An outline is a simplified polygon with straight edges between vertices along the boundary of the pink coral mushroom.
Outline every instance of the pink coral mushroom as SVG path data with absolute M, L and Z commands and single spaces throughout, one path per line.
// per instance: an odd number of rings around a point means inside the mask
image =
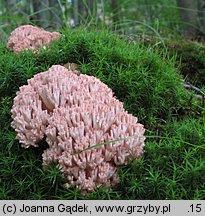
M 137 118 L 126 112 L 123 107 L 123 103 L 115 98 L 111 89 L 95 77 L 84 75 L 82 74 L 78 76 L 60 65 L 54 65 L 48 71 L 37 74 L 32 79 L 28 80 L 28 85 L 22 86 L 14 99 L 14 103 L 11 111 L 13 120 L 12 127 L 17 131 L 17 136 L 23 147 L 38 146 L 40 140 L 45 137 L 49 147 L 43 154 L 43 165 L 46 166 L 55 161 L 68 181 L 67 186 L 75 186 L 84 191 L 90 191 L 101 185 L 105 186 L 116 185 L 119 181 L 117 170 L 117 165 L 127 164 L 128 160 L 138 158 L 143 154 L 144 140 L 144 128 L 142 124 L 137 123 Z
M 60 33 L 56 32 L 49 32 L 35 26 L 29 25 L 23 25 L 16 28 L 13 32 L 12 31 L 8 40 L 7 47 L 14 51 L 15 52 L 21 52 L 29 49 L 34 50 L 40 47 L 43 47 L 48 44 L 52 41 L 60 37 Z

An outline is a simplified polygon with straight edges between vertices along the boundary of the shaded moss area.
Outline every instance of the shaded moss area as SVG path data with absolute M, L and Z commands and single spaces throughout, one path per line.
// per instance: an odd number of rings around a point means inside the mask
M 200 87 L 205 85 L 205 46 L 196 42 L 188 41 L 181 41 L 183 40 L 168 44 L 168 50 L 171 56 L 172 55 L 177 55 L 177 61 L 181 62 L 180 68 L 179 68 L 185 79 L 185 80 L 190 82 Z
M 79 29 L 62 31 L 61 39 L 52 43 L 50 47 L 35 55 L 28 51 L 20 54 L 12 53 L 0 42 L 0 168 L 1 172 L 0 179 L 0 199 L 205 199 L 205 178 L 204 174 L 205 166 L 205 125 L 204 108 L 202 103 L 197 101 L 184 89 L 182 76 L 177 72 L 175 58 L 167 57 L 167 50 L 158 52 L 159 50 L 144 46 L 140 43 L 128 43 L 114 34 L 103 31 L 86 31 Z M 117 98 L 124 102 L 125 109 L 139 118 L 139 122 L 145 124 L 146 132 L 146 138 L 145 153 L 140 160 L 132 161 L 126 166 L 119 167 L 119 171 L 121 182 L 117 187 L 109 188 L 101 187 L 83 197 L 79 190 L 75 188 L 66 189 L 62 186 L 65 182 L 56 166 L 52 165 L 47 169 L 43 170 L 41 156 L 44 149 L 35 148 L 23 149 L 15 138 L 16 134 L 10 125 L 11 121 L 11 109 L 14 97 L 20 86 L 27 84 L 27 80 L 35 74 L 46 70 L 54 64 L 64 65 L 69 62 L 76 63 L 82 73 L 95 76 L 112 88 Z
M 133 41 L 141 43 L 147 47 L 151 47 L 152 49 L 163 50 L 167 49 L 167 54 L 169 57 L 173 57 L 177 59 L 176 60 L 178 66 L 179 72 L 183 75 L 183 79 L 187 82 L 189 82 L 199 87 L 205 86 L 205 44 L 194 41 L 179 38 L 177 39 L 167 39 L 159 40 L 159 38 L 156 38 L 147 36 L 144 38 L 131 38 L 131 41 Z

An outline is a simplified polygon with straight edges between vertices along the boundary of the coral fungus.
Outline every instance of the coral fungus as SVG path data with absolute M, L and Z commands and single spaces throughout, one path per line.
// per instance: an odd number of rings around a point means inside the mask
M 123 107 L 123 103 L 115 98 L 111 89 L 95 77 L 80 74 L 79 76 L 63 67 L 59 65 L 54 65 L 48 71 L 40 73 L 36 75 L 28 81 L 28 85 L 22 86 L 14 99 L 14 103 L 11 111 L 13 120 L 12 127 L 17 131 L 17 136 L 23 147 L 38 146 L 41 139 L 46 138 L 49 148 L 44 151 L 43 156 L 43 165 L 46 166 L 55 161 L 68 181 L 67 186 L 75 186 L 84 191 L 89 191 L 101 185 L 107 186 L 114 185 L 120 181 L 117 172 L 117 166 L 125 164 L 132 159 L 138 158 L 143 154 L 144 140 L 144 128 L 142 124 L 137 123 L 137 118 L 126 112 Z
M 48 44 L 52 41 L 60 37 L 60 33 L 56 32 L 49 32 L 35 26 L 29 25 L 23 25 L 16 28 L 13 32 L 12 31 L 8 40 L 7 47 L 14 51 L 15 52 L 21 52 L 29 49 L 34 50 L 40 47 L 42 47 Z

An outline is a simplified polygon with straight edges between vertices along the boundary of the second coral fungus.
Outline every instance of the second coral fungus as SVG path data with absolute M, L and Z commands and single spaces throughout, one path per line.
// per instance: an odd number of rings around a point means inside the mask
M 105 186 L 116 185 L 119 181 L 117 170 L 118 165 L 126 164 L 129 160 L 138 158 L 143 154 L 144 142 L 144 129 L 143 125 L 137 122 L 137 118 L 126 112 L 123 107 L 123 103 L 116 99 L 111 89 L 95 77 L 84 75 L 82 74 L 78 76 L 60 65 L 54 65 L 48 71 L 40 73 L 36 75 L 28 81 L 28 85 L 22 86 L 14 99 L 14 103 L 11 111 L 13 120 L 12 127 L 17 131 L 17 136 L 23 147 L 38 146 L 40 141 L 45 137 L 49 147 L 43 154 L 43 165 L 46 166 L 55 161 L 68 181 L 67 186 L 75 186 L 84 191 L 90 191 L 101 185 Z
M 15 52 L 21 52 L 29 49 L 33 50 L 37 50 L 36 49 L 44 46 L 49 44 L 52 41 L 58 38 L 59 38 L 60 34 L 59 32 L 49 32 L 35 26 L 29 25 L 23 25 L 16 28 L 13 32 L 12 31 L 8 40 L 7 47 L 14 51 Z

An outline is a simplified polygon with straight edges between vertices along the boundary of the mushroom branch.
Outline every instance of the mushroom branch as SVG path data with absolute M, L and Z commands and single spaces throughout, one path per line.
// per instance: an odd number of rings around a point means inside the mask
M 143 154 L 144 148 L 144 134 L 145 130 L 143 125 L 139 123 L 137 117 L 130 114 L 123 108 L 123 103 L 118 100 L 114 95 L 113 91 L 105 84 L 95 77 L 82 74 L 78 75 L 59 65 L 54 65 L 47 71 L 37 74 L 32 78 L 28 80 L 28 84 L 21 87 L 14 100 L 12 111 L 12 126 L 17 133 L 17 138 L 24 148 L 32 146 L 36 147 L 40 145 L 40 141 L 45 138 L 49 146 L 42 155 L 44 168 L 52 162 L 57 163 L 60 170 L 67 180 L 66 187 L 77 187 L 84 191 L 91 191 L 100 186 L 110 186 L 115 185 L 119 182 L 119 178 L 117 170 L 119 165 L 127 164 L 131 160 L 139 158 Z M 95 145 L 99 143 L 107 143 L 104 145 Z

